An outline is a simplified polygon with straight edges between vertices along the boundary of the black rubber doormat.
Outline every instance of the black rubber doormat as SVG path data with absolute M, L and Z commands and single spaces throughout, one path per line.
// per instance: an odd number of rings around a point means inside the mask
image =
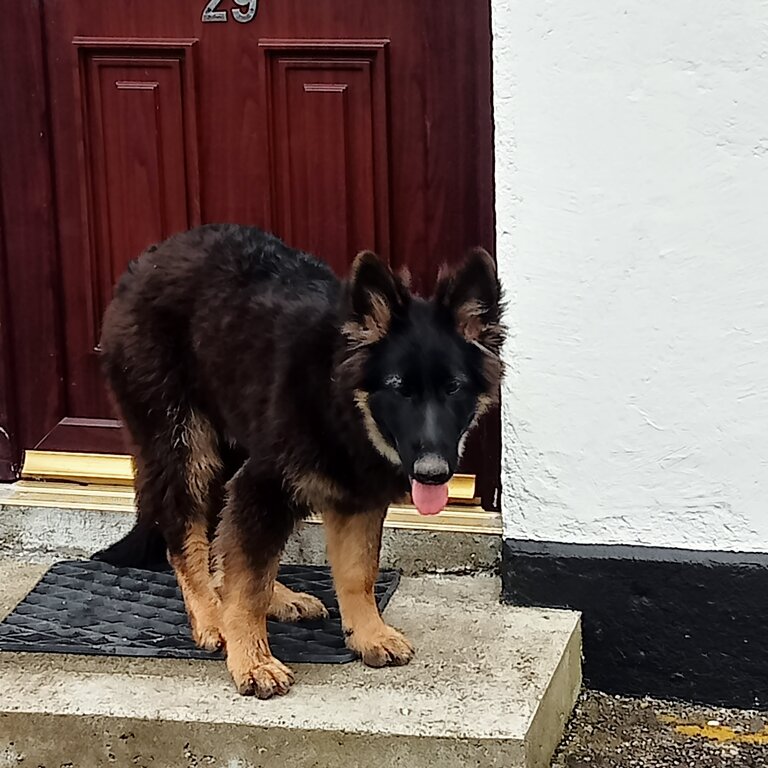
M 62 561 L 51 567 L 28 595 L 0 625 L 0 651 L 192 659 L 221 659 L 222 655 L 197 648 L 193 643 L 181 594 L 173 574 L 168 572 L 116 567 L 97 561 Z M 285 587 L 317 596 L 329 610 L 329 618 L 295 623 L 268 622 L 270 645 L 275 656 L 286 663 L 342 663 L 352 661 L 356 655 L 346 648 L 330 570 L 323 566 L 283 565 L 278 577 Z M 382 571 L 375 590 L 378 605 L 382 611 L 396 590 L 400 575 L 394 571 Z

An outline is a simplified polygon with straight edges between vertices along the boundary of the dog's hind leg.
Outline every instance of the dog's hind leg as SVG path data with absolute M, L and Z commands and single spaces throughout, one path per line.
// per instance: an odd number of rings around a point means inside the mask
M 295 514 L 281 482 L 259 476 L 249 460 L 228 485 L 227 499 L 213 545 L 217 585 L 222 602 L 222 628 L 227 651 L 227 665 L 239 692 L 244 695 L 254 695 L 264 699 L 287 693 L 293 681 L 293 673 L 272 655 L 267 638 L 267 617 L 274 590 L 280 555 L 294 526 Z
M 210 534 L 221 498 L 223 479 L 223 466 L 218 446 L 218 438 L 209 421 L 195 410 L 191 410 L 182 416 L 183 422 L 174 435 L 175 449 L 184 455 L 183 480 L 172 492 L 176 494 L 172 504 L 175 510 L 168 521 L 165 533 L 170 562 L 173 567 L 182 592 L 191 622 L 193 638 L 198 646 L 212 651 L 223 645 L 220 627 L 220 601 L 213 582 L 211 568 Z M 183 527 L 180 531 L 179 521 L 183 521 Z
M 328 511 L 323 512 L 328 552 L 348 647 L 360 654 L 364 663 L 374 667 L 406 665 L 414 654 L 413 646 L 401 633 L 384 622 L 379 612 L 374 593 L 374 588 L 378 574 L 383 523 L 386 511 L 379 512 L 365 512 L 349 515 Z
M 173 568 L 184 598 L 195 642 L 201 647 L 211 650 L 221 647 L 222 641 L 219 625 L 219 601 L 211 578 L 209 529 L 211 517 L 216 513 L 215 502 L 222 479 L 222 467 L 216 434 L 208 421 L 193 409 L 171 408 L 161 422 L 157 419 L 151 441 L 138 441 L 136 486 L 139 521 L 154 521 L 166 543 L 168 559 Z

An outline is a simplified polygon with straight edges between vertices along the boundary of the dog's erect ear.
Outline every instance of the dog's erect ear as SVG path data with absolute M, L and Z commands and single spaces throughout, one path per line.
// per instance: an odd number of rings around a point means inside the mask
M 503 329 L 500 324 L 502 311 L 501 303 L 502 294 L 493 259 L 484 249 L 478 247 L 471 250 L 461 264 L 456 267 L 441 269 L 433 298 L 437 305 L 449 312 L 459 332 L 467 341 L 479 344 L 494 354 L 498 354 L 503 342 Z
M 384 337 L 389 331 L 393 318 L 404 311 L 409 298 L 408 290 L 403 283 L 377 255 L 370 251 L 362 251 L 356 258 L 352 266 L 346 286 L 348 312 L 349 316 L 343 328 L 345 335 L 357 344 L 372 344 Z

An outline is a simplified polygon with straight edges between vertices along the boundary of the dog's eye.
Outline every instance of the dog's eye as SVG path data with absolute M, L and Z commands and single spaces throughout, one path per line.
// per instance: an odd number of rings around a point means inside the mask
M 457 393 L 461 388 L 462 384 L 461 380 L 456 378 L 449 381 L 445 388 L 446 394 L 453 395 Z

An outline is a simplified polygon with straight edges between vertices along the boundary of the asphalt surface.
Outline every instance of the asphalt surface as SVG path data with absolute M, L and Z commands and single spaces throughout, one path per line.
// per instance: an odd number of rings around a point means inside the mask
M 628 699 L 587 691 L 582 696 L 567 728 L 564 740 L 552 763 L 552 768 L 768 768 L 768 712 L 719 709 L 650 699 Z

